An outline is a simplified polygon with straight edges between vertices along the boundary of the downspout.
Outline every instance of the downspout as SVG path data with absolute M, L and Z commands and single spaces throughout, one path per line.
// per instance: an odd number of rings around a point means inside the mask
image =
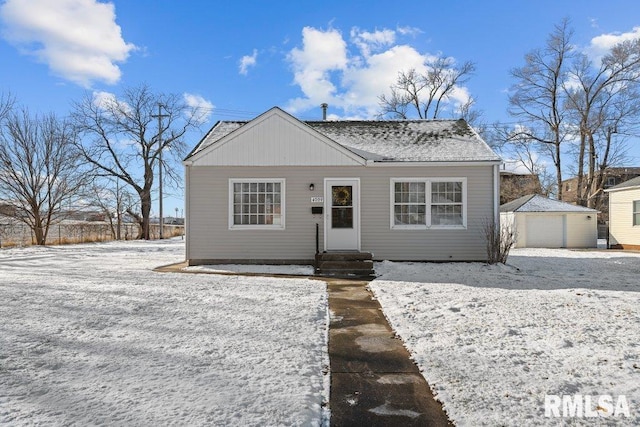
M 494 221 L 499 230 L 500 228 L 500 215 L 499 211 L 500 205 L 500 165 L 493 165 L 494 183 Z
M 190 223 L 189 217 L 190 213 L 190 181 L 191 163 L 184 162 L 185 170 L 185 197 L 184 226 L 185 238 L 185 259 L 188 263 L 191 258 L 190 255 L 190 229 L 189 231 Z
M 606 229 L 607 233 L 606 238 L 606 249 L 611 249 L 611 244 L 610 246 L 611 238 L 610 232 L 611 220 L 611 211 L 612 213 L 611 206 L 611 192 L 608 192 L 608 217 L 606 225 Z M 596 215 L 596 230 L 597 228 L 597 213 Z M 596 241 L 596 247 L 597 245 L 597 239 Z

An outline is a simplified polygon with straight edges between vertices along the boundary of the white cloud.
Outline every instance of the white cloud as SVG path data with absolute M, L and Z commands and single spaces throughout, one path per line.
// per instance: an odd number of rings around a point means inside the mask
M 407 35 L 416 36 L 423 33 L 423 31 L 416 27 L 412 27 L 408 26 L 402 27 L 398 26 L 400 27 L 397 27 L 397 32 L 402 35 Z
M 5 28 L 3 34 L 5 39 L 20 49 L 22 53 L 34 56 L 40 61 L 48 65 L 53 73 L 88 88 L 94 81 L 100 81 L 110 84 L 116 84 L 121 78 L 121 69 L 115 64 L 125 62 L 131 51 L 137 48 L 134 44 L 125 42 L 121 34 L 121 28 L 116 24 L 115 6 L 111 3 L 102 3 L 96 0 L 6 0 L 0 7 L 0 19 L 4 22 Z
M 401 70 L 415 69 L 419 72 L 427 71 L 424 64 L 427 58 L 412 47 L 406 45 L 394 46 L 387 50 L 378 54 L 371 55 L 364 63 L 349 68 L 344 74 L 343 78 L 344 94 L 341 107 L 347 111 L 361 110 L 361 114 L 366 117 L 373 117 L 379 108 L 378 98 L 381 94 L 389 92 L 389 87 L 397 80 L 398 74 Z
M 603 34 L 593 38 L 586 50 L 588 55 L 599 63 L 602 58 L 616 45 L 624 41 L 632 40 L 640 38 L 640 26 L 636 26 L 631 31 L 623 33 L 611 33 Z
M 381 30 L 377 30 L 373 32 L 361 31 L 359 28 L 355 27 L 351 30 L 351 38 L 353 43 L 358 46 L 363 55 L 366 57 L 370 56 L 371 52 L 379 51 L 385 47 L 391 45 L 395 42 L 396 36 L 395 32 L 387 29 Z
M 188 106 L 194 109 L 194 115 L 197 123 L 204 123 L 208 121 L 215 107 L 212 103 L 201 96 L 196 94 L 184 93 L 183 96 L 185 101 Z
M 109 110 L 117 108 L 121 109 L 124 111 L 131 111 L 130 106 L 124 102 L 118 100 L 115 94 L 109 92 L 103 91 L 95 91 L 92 93 L 93 99 L 93 104 L 97 107 L 104 110 Z
M 347 53 L 347 45 L 342 36 L 337 30 L 331 29 L 324 31 L 309 27 L 305 27 L 302 32 L 303 44 L 302 49 L 295 48 L 290 51 L 288 58 L 293 67 L 294 75 L 294 81 L 302 90 L 306 97 L 293 100 L 291 104 L 295 110 L 303 110 L 308 108 L 312 105 L 330 101 L 337 89 L 331 79 L 330 73 L 334 71 L 345 70 L 348 64 Z
M 303 96 L 290 100 L 286 109 L 294 113 L 303 112 L 317 107 L 325 101 L 334 109 L 340 109 L 344 112 L 343 116 L 365 118 L 374 117 L 379 109 L 379 95 L 389 93 L 390 87 L 397 79 L 399 72 L 414 69 L 421 73 L 426 72 L 428 63 L 436 58 L 436 56 L 420 52 L 410 45 L 396 43 L 401 31 L 384 29 L 371 32 L 353 28 L 350 33 L 350 44 L 346 42 L 339 31 L 331 29 L 325 31 L 305 26 L 303 33 L 302 47 L 292 49 L 288 57 L 294 72 L 294 83 L 300 87 Z M 467 100 L 469 96 L 466 88 L 460 87 L 451 93 L 450 102 L 454 108 Z M 405 29 L 403 34 L 416 33 L 418 29 Z
M 251 67 L 256 66 L 258 53 L 256 49 L 254 49 L 252 55 L 246 55 L 241 58 L 239 66 L 239 70 L 240 74 L 245 75 L 247 75 L 249 67 Z

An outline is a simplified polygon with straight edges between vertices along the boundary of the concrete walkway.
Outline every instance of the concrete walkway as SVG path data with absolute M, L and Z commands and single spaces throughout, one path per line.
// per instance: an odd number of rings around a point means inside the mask
M 380 305 L 366 288 L 368 281 L 328 280 L 329 306 L 331 314 L 329 333 L 329 353 L 331 369 L 331 382 L 330 405 L 332 426 L 452 426 L 440 403 L 435 400 L 427 383 L 410 357 L 401 340 L 396 338 L 382 312 Z

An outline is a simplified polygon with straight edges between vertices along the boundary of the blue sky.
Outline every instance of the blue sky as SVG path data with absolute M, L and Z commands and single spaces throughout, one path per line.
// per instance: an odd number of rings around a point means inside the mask
M 68 114 L 71 101 L 80 99 L 86 91 L 118 93 L 122 87 L 147 83 L 156 91 L 185 94 L 192 102 L 213 108 L 203 133 L 218 120 L 249 119 L 276 105 L 303 119 L 321 118 L 320 102 L 329 102 L 329 114 L 335 118 L 372 118 L 378 96 L 386 90 L 401 68 L 419 65 L 427 56 L 442 54 L 461 62 L 472 61 L 478 70 L 458 93 L 458 97 L 474 96 L 486 122 L 514 122 L 507 114 L 507 90 L 513 82 L 508 71 L 523 64 L 525 53 L 542 45 L 555 24 L 568 16 L 575 31 L 574 44 L 595 54 L 623 37 L 640 36 L 640 4 L 639 0 L 510 1 L 424 1 L 402 2 L 378 1 L 231 1 L 117 0 L 109 2 L 91 0 L 0 0 L 0 92 L 10 92 L 33 111 Z M 182 207 L 181 193 L 165 199 L 165 212 Z M 640 150 L 634 148 L 630 162 L 640 165 Z M 190 147 L 196 144 L 202 134 L 196 133 L 188 143 Z

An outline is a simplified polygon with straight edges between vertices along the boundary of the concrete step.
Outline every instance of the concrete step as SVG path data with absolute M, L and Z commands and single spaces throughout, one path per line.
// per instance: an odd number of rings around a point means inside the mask
M 326 252 L 320 253 L 316 255 L 316 260 L 321 261 L 335 261 L 358 260 L 373 260 L 373 254 L 369 252 L 359 252 L 351 251 L 349 252 Z
M 350 260 L 340 261 L 323 261 L 318 262 L 318 267 L 323 270 L 344 269 L 373 269 L 373 260 L 358 260 L 354 261 Z
M 316 273 L 323 276 L 342 278 L 354 278 L 371 279 L 375 278 L 375 274 L 373 266 L 372 254 L 367 252 L 355 252 L 329 252 L 316 255 Z

